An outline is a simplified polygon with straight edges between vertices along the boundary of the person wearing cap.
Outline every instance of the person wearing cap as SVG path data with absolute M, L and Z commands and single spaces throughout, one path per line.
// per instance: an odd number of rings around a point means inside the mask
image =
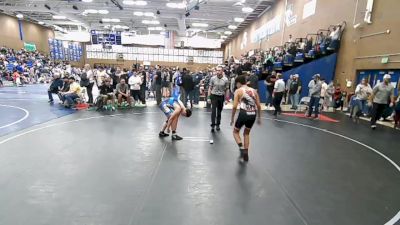
M 372 129 L 376 129 L 376 121 L 379 120 L 389 103 L 389 107 L 393 107 L 394 103 L 395 103 L 394 92 L 394 88 L 392 84 L 390 83 L 391 77 L 389 74 L 385 74 L 383 78 L 383 82 L 381 82 L 374 87 L 372 91 L 372 95 L 370 96 L 370 100 L 369 105 L 371 106 L 372 105 L 371 117 L 371 121 L 370 121 Z
M 307 117 L 311 117 L 313 110 L 314 107 L 314 112 L 315 114 L 314 118 L 318 118 L 319 108 L 319 103 L 321 94 L 322 84 L 320 80 L 320 76 L 319 74 L 315 74 L 313 77 L 313 80 L 310 81 L 308 85 L 309 91 L 310 101 L 308 107 L 308 112 Z
M 277 79 L 274 85 L 274 88 L 272 96 L 273 96 L 273 105 L 275 109 L 274 114 L 272 115 L 277 116 L 278 112 L 280 114 L 282 110 L 281 109 L 281 105 L 282 99 L 284 95 L 285 89 L 285 81 L 284 83 L 283 77 L 281 73 L 277 73 Z

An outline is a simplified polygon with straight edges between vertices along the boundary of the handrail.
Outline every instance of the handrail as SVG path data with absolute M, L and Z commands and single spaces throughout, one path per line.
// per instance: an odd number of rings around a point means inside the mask
M 374 58 L 385 57 L 392 56 L 396 56 L 400 55 L 400 53 L 389 53 L 389 54 L 373 55 L 367 56 L 363 56 L 355 57 L 355 59 L 363 59 Z

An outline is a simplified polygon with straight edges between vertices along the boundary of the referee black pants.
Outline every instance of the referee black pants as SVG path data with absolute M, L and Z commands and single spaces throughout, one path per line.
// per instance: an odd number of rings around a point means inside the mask
M 219 126 L 221 121 L 221 113 L 223 109 L 224 101 L 224 96 L 222 95 L 212 95 L 210 96 L 211 100 L 212 111 L 211 118 L 211 127 Z
M 281 104 L 284 93 L 285 92 L 276 92 L 275 94 L 274 92 L 273 105 L 275 109 L 274 114 L 275 115 L 276 115 L 282 111 L 281 108 Z

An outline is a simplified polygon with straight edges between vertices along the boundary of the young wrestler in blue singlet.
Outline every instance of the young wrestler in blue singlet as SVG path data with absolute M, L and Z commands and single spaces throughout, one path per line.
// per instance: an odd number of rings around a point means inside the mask
M 159 106 L 161 110 L 165 115 L 167 117 L 167 121 L 164 124 L 159 134 L 159 137 L 165 137 L 169 136 L 168 132 L 169 134 L 170 129 L 172 129 L 172 140 L 182 140 L 182 137 L 178 136 L 176 133 L 177 126 L 180 115 L 187 116 L 185 117 L 190 117 L 192 113 L 190 109 L 186 109 L 183 104 L 179 99 L 179 95 L 175 93 L 174 92 L 174 96 L 167 99 L 161 102 Z M 167 129 L 167 133 L 165 133 L 166 128 Z

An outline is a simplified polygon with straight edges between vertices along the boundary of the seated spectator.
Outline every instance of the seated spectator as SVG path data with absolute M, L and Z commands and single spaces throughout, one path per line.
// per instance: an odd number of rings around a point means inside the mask
M 52 94 L 58 94 L 61 89 L 62 89 L 63 85 L 63 81 L 58 74 L 55 74 L 48 90 L 49 102 L 49 103 L 53 103 L 54 101 Z
M 142 77 L 137 73 L 135 73 L 129 78 L 128 82 L 130 86 L 131 94 L 132 98 L 133 96 L 134 101 L 133 105 L 137 105 L 135 104 L 140 101 L 141 97 L 140 95 L 141 93 L 141 86 L 143 81 Z
M 116 90 L 118 101 L 119 106 L 121 106 L 123 100 L 127 101 L 129 105 L 131 105 L 131 101 L 129 87 L 126 83 L 124 79 L 122 79 L 119 81 L 121 82 L 116 85 Z
M 339 109 L 337 108 L 341 108 L 341 110 L 343 110 L 343 106 L 344 102 L 342 93 L 341 88 L 339 83 L 335 89 L 333 97 L 334 103 L 334 110 Z
M 113 88 L 111 84 L 111 80 L 108 78 L 104 80 L 104 84 L 101 86 L 100 87 L 100 93 L 99 100 L 103 102 L 103 105 L 106 105 L 106 109 L 116 110 L 115 109 L 115 107 L 113 105 L 115 101 L 115 97 Z
M 67 108 L 71 108 L 74 104 L 75 99 L 79 98 L 79 94 L 81 93 L 81 88 L 79 84 L 76 81 L 74 77 L 70 77 L 69 80 L 69 90 L 66 92 L 61 92 L 62 100 L 64 102 L 64 106 Z

